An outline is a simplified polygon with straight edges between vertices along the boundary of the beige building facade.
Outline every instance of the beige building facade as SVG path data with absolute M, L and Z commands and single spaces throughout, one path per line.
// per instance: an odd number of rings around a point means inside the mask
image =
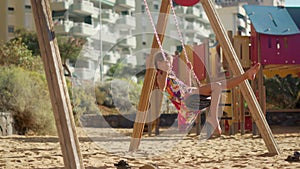
M 2 21 L 0 28 L 0 41 L 4 41 L 5 42 L 9 40 L 14 37 L 14 31 L 17 29 L 21 28 L 25 28 L 29 30 L 35 30 L 35 28 L 33 16 L 31 10 L 31 5 L 30 0 L 1 0 L 0 3 L 0 17 Z

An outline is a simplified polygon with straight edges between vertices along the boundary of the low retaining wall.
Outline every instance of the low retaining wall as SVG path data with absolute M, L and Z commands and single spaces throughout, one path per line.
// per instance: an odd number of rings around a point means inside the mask
M 123 128 L 133 128 L 135 118 L 135 114 L 129 114 L 127 115 L 109 115 L 105 116 L 97 115 L 85 115 L 81 117 L 81 125 L 84 127 L 104 127 Z M 171 126 L 174 123 L 177 118 L 177 114 L 162 114 L 160 117 L 160 126 L 165 127 Z
M 0 136 L 5 136 L 14 134 L 13 133 L 13 120 L 12 116 L 10 112 L 0 112 Z
M 267 112 L 266 117 L 266 119 L 269 125 L 273 125 L 288 126 L 300 126 L 300 110 L 298 111 L 292 110 L 294 111 L 282 110 L 275 110 L 277 111 L 273 111 Z
M 135 114 L 129 114 L 127 115 L 109 115 L 105 116 L 97 115 L 85 115 L 81 117 L 81 123 L 83 127 L 99 127 L 99 128 L 103 127 L 124 128 L 133 128 L 135 118 Z M 266 119 L 269 125 L 293 126 L 300 126 L 300 112 L 293 112 L 277 111 L 275 112 L 267 112 L 266 117 Z M 177 119 L 177 114 L 162 114 L 160 117 L 160 124 L 158 124 L 162 127 L 168 127 L 174 124 Z M 201 120 L 205 120 L 205 117 L 204 119 Z

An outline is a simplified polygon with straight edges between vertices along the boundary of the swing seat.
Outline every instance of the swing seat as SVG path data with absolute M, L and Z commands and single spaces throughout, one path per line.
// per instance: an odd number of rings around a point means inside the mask
M 201 95 L 197 94 L 193 94 L 189 96 L 184 100 L 184 102 L 186 107 L 191 110 L 195 111 L 204 109 L 205 108 L 210 106 L 211 102 L 211 97 L 209 96 Z

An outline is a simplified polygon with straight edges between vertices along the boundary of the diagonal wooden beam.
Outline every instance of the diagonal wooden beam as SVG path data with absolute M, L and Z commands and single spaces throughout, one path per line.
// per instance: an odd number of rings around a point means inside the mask
M 152 48 L 148 62 L 149 66 L 146 70 L 146 72 L 142 89 L 139 103 L 133 130 L 129 151 L 134 151 L 138 149 L 144 128 L 146 118 L 149 105 L 150 95 L 151 95 L 155 80 L 156 75 L 156 71 L 154 68 L 154 60 L 153 56 L 156 52 L 160 50 L 158 42 L 155 36 L 155 34 L 153 38 Z M 160 15 L 159 15 L 156 27 L 157 31 L 159 34 L 159 39 L 162 44 L 163 41 L 167 23 L 170 10 L 170 4 L 168 0 L 163 0 L 161 6 L 160 11 Z
M 209 19 L 210 23 L 223 50 L 225 54 L 226 59 L 232 71 L 235 75 L 239 75 L 244 73 L 243 69 L 239 60 L 229 39 L 217 13 L 215 9 L 211 0 L 201 0 L 201 3 Z M 248 105 L 253 118 L 256 123 L 259 130 L 266 145 L 268 149 L 270 154 L 277 155 L 279 154 L 279 149 L 275 141 L 271 131 L 262 111 L 262 110 L 248 81 L 246 81 L 239 85 L 243 95 Z
M 66 169 L 79 169 L 84 168 L 83 163 L 82 157 L 79 146 L 79 142 L 77 136 L 74 122 L 73 115 L 68 92 L 66 82 L 64 75 L 59 51 L 56 38 L 54 32 L 51 13 L 50 7 L 49 0 L 31 0 L 32 10 L 35 22 L 38 38 L 39 45 L 43 62 L 50 95 L 57 129 L 59 137 L 60 144 L 65 166 Z

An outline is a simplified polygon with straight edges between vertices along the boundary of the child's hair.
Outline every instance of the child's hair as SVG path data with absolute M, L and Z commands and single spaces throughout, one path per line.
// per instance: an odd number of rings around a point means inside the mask
M 165 60 L 164 59 L 162 52 L 159 52 L 154 55 L 154 60 L 155 68 L 157 68 L 157 62 Z M 164 53 L 165 57 L 169 62 L 170 60 L 171 62 L 172 56 L 165 52 Z

